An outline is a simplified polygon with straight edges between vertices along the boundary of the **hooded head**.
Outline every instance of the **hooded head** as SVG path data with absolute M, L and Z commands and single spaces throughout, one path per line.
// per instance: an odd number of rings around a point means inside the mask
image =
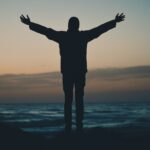
M 79 27 L 80 23 L 78 18 L 76 17 L 72 17 L 69 19 L 68 26 L 68 30 L 71 31 L 78 31 L 79 29 Z

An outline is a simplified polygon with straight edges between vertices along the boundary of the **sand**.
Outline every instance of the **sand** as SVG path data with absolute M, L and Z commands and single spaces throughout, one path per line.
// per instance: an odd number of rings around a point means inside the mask
M 54 134 L 50 138 L 42 136 L 44 135 L 29 133 L 25 132 L 18 128 L 2 123 L 0 123 L 0 150 L 54 150 L 61 150 L 59 149 L 66 150 L 150 150 L 150 128 L 139 127 L 133 126 L 124 127 L 108 128 L 99 128 L 101 127 L 93 128 L 86 128 L 83 133 L 78 133 L 75 131 L 68 135 L 63 132 L 58 132 Z

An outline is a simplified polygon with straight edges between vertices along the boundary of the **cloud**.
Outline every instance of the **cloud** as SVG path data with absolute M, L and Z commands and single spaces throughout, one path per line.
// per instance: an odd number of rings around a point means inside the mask
M 93 100 L 101 100 L 99 101 L 108 100 L 129 100 L 133 99 L 138 100 L 146 100 L 150 99 L 150 66 L 135 66 L 137 67 L 119 68 L 108 68 L 102 69 L 90 70 L 87 76 L 87 81 L 85 91 L 85 98 L 90 101 Z M 54 101 L 63 101 L 63 93 L 61 75 L 59 72 L 54 72 L 52 73 L 29 74 L 9 75 L 0 75 L 0 102 L 31 102 L 36 101 L 34 102 L 49 101 L 47 102 Z
M 7 89 L 17 88 L 18 89 L 23 89 L 35 87 L 46 87 L 48 86 L 52 88 L 55 87 L 60 86 L 60 84 L 59 80 L 60 76 L 59 73 L 54 72 L 52 73 L 33 74 L 29 74 L 13 75 L 1 75 L 0 78 L 0 90 Z
M 93 78 L 97 79 L 108 80 L 120 80 L 132 78 L 147 78 L 145 77 L 149 78 L 150 76 L 150 66 L 137 66 L 135 67 L 119 68 L 112 68 L 98 69 L 91 71 L 90 75 L 89 73 L 89 78 L 93 79 Z
M 58 73 L 54 72 L 53 73 L 49 73 L 33 74 L 29 74 L 11 75 L 1 75 L 0 78 L 0 102 L 4 102 L 23 101 L 28 101 L 26 102 L 35 101 L 40 101 L 44 100 L 49 101 L 49 100 L 57 98 L 62 92 L 61 83 L 61 75 L 57 72 Z

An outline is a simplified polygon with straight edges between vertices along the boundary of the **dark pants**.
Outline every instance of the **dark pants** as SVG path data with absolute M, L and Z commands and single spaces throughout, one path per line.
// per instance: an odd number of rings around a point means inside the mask
M 74 74 L 68 73 L 70 74 L 63 74 L 63 88 L 65 96 L 64 112 L 65 126 L 66 131 L 71 131 L 72 123 L 72 109 L 73 93 L 73 89 L 75 86 L 75 93 L 76 111 L 76 125 L 78 130 L 82 130 L 83 125 L 82 124 L 83 119 L 84 107 L 83 100 L 84 94 L 85 78 L 85 73 L 80 74 L 78 73 Z

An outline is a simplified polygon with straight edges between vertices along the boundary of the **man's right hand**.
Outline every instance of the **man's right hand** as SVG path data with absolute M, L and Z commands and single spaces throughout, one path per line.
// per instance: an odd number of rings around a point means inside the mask
M 29 25 L 30 23 L 30 19 L 28 15 L 27 14 L 27 18 L 24 17 L 24 15 L 21 15 L 20 18 L 22 23 L 25 23 L 23 24 Z

